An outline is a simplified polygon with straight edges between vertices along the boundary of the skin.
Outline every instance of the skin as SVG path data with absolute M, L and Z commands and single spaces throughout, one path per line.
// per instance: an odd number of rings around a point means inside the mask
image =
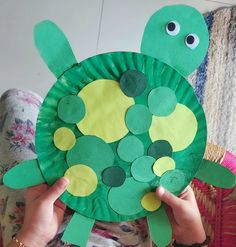
M 66 207 L 63 203 L 58 200 L 59 196 L 64 192 L 68 184 L 68 180 L 63 177 L 56 182 L 50 189 L 45 183 L 28 189 L 26 195 L 26 206 L 25 217 L 23 226 L 16 236 L 16 238 L 27 246 L 34 247 L 45 247 L 49 241 L 53 239 L 57 232 L 62 222 Z M 177 242 L 182 244 L 189 245 L 196 243 L 200 243 L 204 241 L 206 237 L 193 191 L 189 185 L 179 198 L 167 191 L 162 187 L 157 188 L 156 193 L 158 197 L 168 205 L 167 212 L 172 225 L 173 233 Z M 7 247 L 18 247 L 20 246 L 13 241 L 11 241 Z

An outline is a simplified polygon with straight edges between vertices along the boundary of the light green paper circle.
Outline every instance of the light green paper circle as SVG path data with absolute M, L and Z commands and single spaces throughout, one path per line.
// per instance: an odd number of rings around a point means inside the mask
M 155 115 L 160 117 L 165 116 L 167 116 L 172 113 L 175 109 L 177 102 L 176 96 L 174 92 L 174 91 L 167 87 L 158 87 L 150 91 L 148 98 L 148 104 L 150 112 L 151 112 Z
M 119 214 L 124 215 L 132 215 L 140 213 L 143 209 L 141 202 L 142 197 L 150 190 L 150 187 L 148 183 L 141 183 L 136 181 L 132 178 L 127 178 L 122 186 L 118 187 L 114 187 L 110 189 L 108 196 L 108 200 L 109 204 L 114 211 Z
M 135 136 L 127 136 L 120 141 L 117 148 L 117 152 L 120 158 L 125 161 L 127 162 L 131 162 L 135 160 L 136 158 L 141 157 L 144 153 L 144 147 L 142 142 Z
M 57 112 L 58 110 L 58 117 L 63 121 L 67 123 L 78 123 L 84 117 L 85 113 L 85 106 L 83 101 L 79 96 L 73 95 L 69 95 L 64 97 L 59 101 Z
M 78 164 L 83 164 L 88 166 L 92 168 L 96 173 L 98 177 L 101 177 L 101 173 L 105 168 L 113 165 L 114 159 L 114 154 L 110 146 L 101 139 L 95 136 L 83 136 L 79 138 L 78 138 L 73 148 L 67 152 L 66 158 L 68 166 L 72 166 Z
M 148 182 L 155 178 L 155 175 L 152 170 L 152 167 L 155 161 L 156 160 L 152 157 L 148 156 L 144 156 L 137 158 L 132 164 L 131 169 L 132 177 L 133 175 L 134 179 L 140 182 Z
M 134 134 L 140 134 L 144 133 L 148 131 L 151 125 L 152 119 L 152 115 L 146 106 L 142 105 L 132 105 L 128 110 L 126 114 L 126 123 L 128 130 Z

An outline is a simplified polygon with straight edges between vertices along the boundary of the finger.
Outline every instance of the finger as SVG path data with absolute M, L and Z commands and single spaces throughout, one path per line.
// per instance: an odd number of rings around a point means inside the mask
M 164 202 L 167 204 L 173 209 L 179 208 L 181 205 L 181 199 L 177 197 L 168 191 L 166 190 L 161 186 L 157 188 L 156 193 L 159 198 Z
M 58 199 L 60 195 L 62 195 L 64 191 L 65 191 L 67 186 L 69 182 L 67 178 L 63 177 L 56 181 L 56 182 L 53 186 L 49 188 L 49 190 L 43 195 L 44 201 L 45 199 L 48 203 L 52 203 L 52 204 Z
M 58 199 L 57 199 L 54 204 L 57 208 L 63 210 L 61 211 L 65 211 L 66 210 L 66 206 L 63 202 Z
M 46 184 L 41 184 L 36 186 L 30 187 L 26 190 L 26 192 L 25 196 L 26 202 L 35 200 L 36 199 L 46 192 L 48 189 L 48 185 Z

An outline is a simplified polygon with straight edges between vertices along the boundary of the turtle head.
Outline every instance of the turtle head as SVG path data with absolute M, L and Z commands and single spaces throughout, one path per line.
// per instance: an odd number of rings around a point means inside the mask
M 202 62 L 207 52 L 209 44 L 209 35 L 206 23 L 201 13 L 198 12 L 195 8 L 184 5 L 173 5 L 164 7 L 152 15 L 147 24 L 144 31 L 141 46 L 141 52 L 161 60 L 171 66 L 183 75 L 187 76 L 193 72 Z

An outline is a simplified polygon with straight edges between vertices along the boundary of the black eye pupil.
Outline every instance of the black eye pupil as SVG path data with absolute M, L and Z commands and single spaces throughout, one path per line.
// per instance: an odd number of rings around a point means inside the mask
M 191 45 L 192 44 L 193 44 L 195 40 L 194 36 L 190 35 L 187 37 L 187 43 Z
M 171 22 L 169 23 L 168 24 L 168 30 L 170 31 L 174 31 L 176 27 L 175 23 Z

